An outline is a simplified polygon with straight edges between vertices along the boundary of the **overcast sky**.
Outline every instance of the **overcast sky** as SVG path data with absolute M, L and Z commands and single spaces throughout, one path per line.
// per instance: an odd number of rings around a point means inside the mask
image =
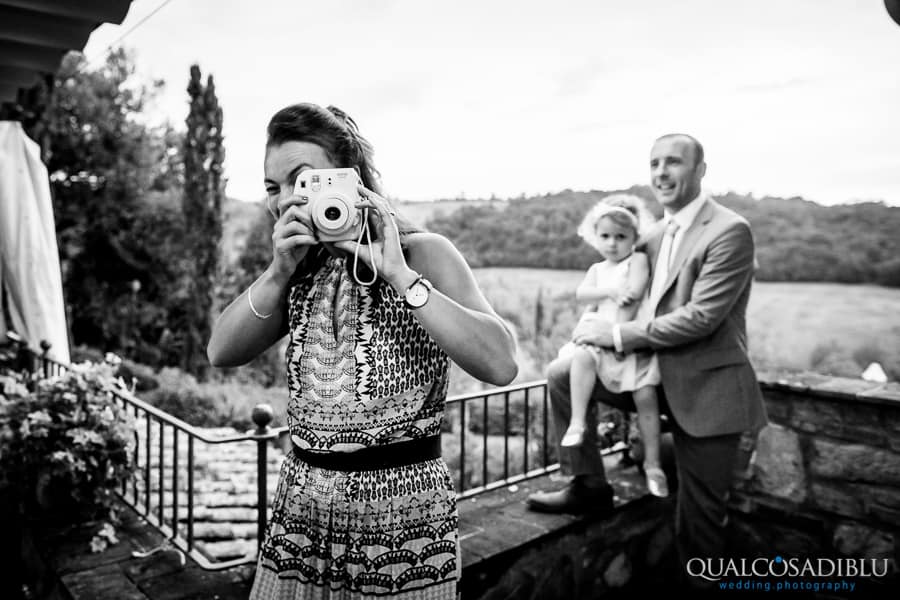
M 195 62 L 214 77 L 225 116 L 228 195 L 254 201 L 264 196 L 262 163 L 267 120 L 277 109 L 300 100 L 337 105 L 350 113 L 373 144 L 386 193 L 400 199 L 534 195 L 562 190 L 611 190 L 648 182 L 648 149 L 657 135 L 678 131 L 694 134 L 705 145 L 709 167 L 705 181 L 709 190 L 784 196 L 798 195 L 825 204 L 876 199 L 900 206 L 900 27 L 890 19 L 881 0 L 556 0 L 452 0 L 346 0 L 315 2 L 291 0 L 173 0 L 122 41 L 137 52 L 138 73 L 166 80 L 168 88 L 154 108 L 183 129 L 189 66 Z M 88 57 L 102 58 L 106 47 L 163 2 L 159 0 L 135 0 L 123 25 L 99 27 L 84 50 Z

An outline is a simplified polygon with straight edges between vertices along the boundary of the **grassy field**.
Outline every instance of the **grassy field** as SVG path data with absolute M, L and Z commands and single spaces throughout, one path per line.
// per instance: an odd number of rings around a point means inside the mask
M 775 369 L 810 370 L 837 375 L 857 377 L 870 362 L 878 361 L 891 379 L 900 380 L 900 289 L 863 285 L 848 285 L 825 283 L 779 283 L 755 282 L 748 312 L 748 333 L 751 357 L 759 369 Z M 543 367 L 566 339 L 578 313 L 572 297 L 583 275 L 580 271 L 532 269 L 486 268 L 474 270 L 480 286 L 497 311 L 515 326 L 520 342 L 520 380 L 539 378 Z M 464 377 L 456 377 L 462 390 L 477 389 L 473 382 L 466 382 Z

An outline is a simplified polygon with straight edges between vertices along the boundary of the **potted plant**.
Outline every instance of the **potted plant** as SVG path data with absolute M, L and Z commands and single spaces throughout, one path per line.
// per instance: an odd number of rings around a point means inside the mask
M 70 524 L 97 519 L 115 519 L 115 493 L 132 474 L 135 439 L 134 419 L 113 399 L 112 390 L 123 384 L 112 376 L 116 368 L 115 360 L 97 364 L 89 362 L 71 365 L 64 374 L 49 378 L 23 374 L 0 375 L 0 484 L 17 491 L 25 514 Z M 96 551 L 115 541 L 114 531 L 104 522 L 101 536 L 91 544 Z

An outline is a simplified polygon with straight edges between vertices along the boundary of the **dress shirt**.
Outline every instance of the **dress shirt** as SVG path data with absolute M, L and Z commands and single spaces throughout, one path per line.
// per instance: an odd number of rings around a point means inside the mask
M 701 192 L 694 200 L 677 212 L 673 213 L 666 211 L 662 220 L 669 228 L 669 223 L 673 222 L 678 226 L 670 246 L 669 251 L 664 258 L 662 251 L 658 256 L 652 273 L 651 290 L 653 281 L 658 281 L 658 275 L 665 274 L 664 279 L 668 279 L 669 267 L 677 253 L 686 231 L 693 224 L 706 201 L 708 197 L 705 193 Z M 617 323 L 613 328 L 612 333 L 613 343 L 616 350 L 622 353 L 622 343 L 620 327 Z M 659 298 L 654 298 L 652 296 L 643 300 L 658 303 Z M 664 259 L 669 260 L 667 265 L 661 264 Z M 663 285 L 665 281 L 661 281 L 656 285 Z

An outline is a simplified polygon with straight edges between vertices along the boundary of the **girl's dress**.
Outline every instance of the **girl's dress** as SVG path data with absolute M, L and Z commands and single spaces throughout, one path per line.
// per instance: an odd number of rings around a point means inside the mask
M 644 352 L 626 354 L 622 357 L 617 357 L 613 350 L 589 345 L 583 345 L 593 354 L 598 376 L 606 389 L 614 393 L 632 391 L 648 385 L 658 385 L 660 381 L 660 374 L 656 355 Z M 591 266 L 596 278 L 594 284 L 606 287 L 611 283 L 616 289 L 623 290 L 627 288 L 629 271 L 634 253 L 618 263 L 604 261 Z M 602 327 L 607 328 L 616 322 L 618 309 L 615 298 L 607 298 L 598 302 L 596 306 L 590 307 L 581 317 L 581 323 L 587 322 L 596 323 Z M 635 318 L 641 320 L 649 318 L 650 308 L 645 296 L 640 305 Z M 562 354 L 572 351 L 573 346 L 560 351 Z
M 454 487 L 446 463 L 439 458 L 400 467 L 367 471 L 343 472 L 311 466 L 291 452 L 283 463 L 266 538 L 260 555 L 251 598 L 260 600 L 335 599 L 382 597 L 434 600 L 456 598 L 459 563 L 458 517 Z M 449 360 L 389 285 L 381 284 L 380 294 L 356 283 L 342 258 L 330 257 L 314 276 L 292 287 L 289 294 L 289 343 L 286 355 L 290 396 L 287 421 L 295 445 L 314 451 L 343 452 L 439 434 L 448 382 Z

